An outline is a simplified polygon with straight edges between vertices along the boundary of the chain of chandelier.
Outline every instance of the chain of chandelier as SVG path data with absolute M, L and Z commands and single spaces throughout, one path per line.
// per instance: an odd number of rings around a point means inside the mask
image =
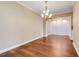
M 43 10 L 43 14 L 42 12 L 41 16 L 44 20 L 48 20 L 52 18 L 52 14 L 50 13 L 49 12 L 47 4 L 47 1 L 45 1 L 45 10 Z

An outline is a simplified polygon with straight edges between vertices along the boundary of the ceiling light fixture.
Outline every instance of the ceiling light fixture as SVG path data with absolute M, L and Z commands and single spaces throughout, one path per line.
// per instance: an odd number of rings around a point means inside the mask
M 41 17 L 45 20 L 51 19 L 52 18 L 52 14 L 49 14 L 48 6 L 47 5 L 47 1 L 45 1 L 45 10 L 43 10 L 43 14 L 42 12 Z

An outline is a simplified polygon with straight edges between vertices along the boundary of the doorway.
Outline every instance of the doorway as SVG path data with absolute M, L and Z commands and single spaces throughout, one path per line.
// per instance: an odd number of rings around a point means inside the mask
M 48 36 L 49 34 L 62 35 L 68 35 L 70 38 L 72 36 L 71 25 L 71 16 L 67 16 L 65 17 L 58 17 L 54 19 L 51 20 L 53 21 L 48 21 L 46 22 L 47 28 L 46 27 L 47 32 L 46 30 Z

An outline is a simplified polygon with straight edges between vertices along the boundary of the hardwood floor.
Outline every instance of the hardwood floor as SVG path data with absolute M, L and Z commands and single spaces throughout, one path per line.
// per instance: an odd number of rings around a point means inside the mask
M 0 55 L 2 57 L 67 57 L 65 56 L 70 57 L 78 56 L 72 44 L 72 42 L 69 38 L 68 36 L 64 36 L 54 35 L 49 35 L 49 36 L 45 38 L 41 38 L 29 43 L 14 49 L 10 51 L 4 53 Z

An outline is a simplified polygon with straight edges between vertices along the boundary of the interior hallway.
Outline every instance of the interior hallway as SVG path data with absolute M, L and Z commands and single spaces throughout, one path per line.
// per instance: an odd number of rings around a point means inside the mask
M 53 57 L 51 56 L 56 57 L 61 57 L 59 56 L 64 57 L 64 56 L 67 57 L 65 56 L 70 57 L 78 56 L 76 52 L 74 47 L 73 46 L 72 42 L 68 36 L 63 36 L 65 35 L 61 36 L 63 35 L 50 35 L 45 39 L 46 38 L 41 38 L 31 42 L 20 47 L 14 49 L 10 51 L 4 53 L 0 55 L 2 57 L 22 57 L 20 56 L 26 57 L 24 56 L 29 57 Z

